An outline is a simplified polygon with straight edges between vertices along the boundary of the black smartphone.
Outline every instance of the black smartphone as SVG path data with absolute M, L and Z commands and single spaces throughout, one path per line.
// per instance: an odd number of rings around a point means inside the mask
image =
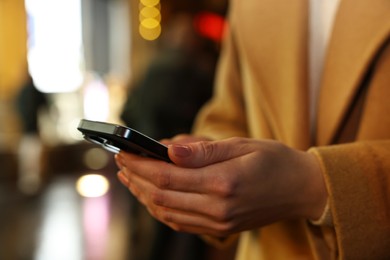
M 129 127 L 105 122 L 94 121 L 82 119 L 77 128 L 83 135 L 86 140 L 99 145 L 111 152 L 115 153 L 119 153 L 120 150 L 154 158 L 169 162 L 171 162 L 168 155 L 168 151 L 166 146 L 159 142 Z

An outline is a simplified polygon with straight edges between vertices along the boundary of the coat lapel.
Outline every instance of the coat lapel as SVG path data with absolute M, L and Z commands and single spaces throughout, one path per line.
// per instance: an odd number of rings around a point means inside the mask
M 317 143 L 320 145 L 328 144 L 332 142 L 340 126 L 349 107 L 352 103 L 354 96 L 360 85 L 370 65 L 378 50 L 390 35 L 390 0 L 372 0 L 368 2 L 365 0 L 341 0 L 340 6 L 334 22 L 334 28 L 329 45 L 326 63 L 325 63 L 320 96 L 319 100 L 317 130 L 318 128 Z
M 308 97 L 302 94 L 307 94 L 307 38 L 308 34 L 307 21 L 308 8 L 306 0 L 297 1 L 273 0 L 264 0 L 262 1 L 248 1 L 232 2 L 238 6 L 237 10 L 241 13 L 237 22 L 240 32 L 239 37 L 246 47 L 241 49 L 249 64 L 248 68 L 254 70 L 249 73 L 251 80 L 247 85 L 252 86 L 261 85 L 261 87 L 250 92 L 248 99 L 253 106 L 261 106 L 260 110 L 265 111 L 273 132 L 273 137 L 283 141 L 289 145 L 306 150 L 310 144 L 309 130 Z M 254 25 L 261 36 L 252 35 Z M 261 103 L 256 97 L 260 96 Z M 256 122 L 255 126 L 261 125 Z

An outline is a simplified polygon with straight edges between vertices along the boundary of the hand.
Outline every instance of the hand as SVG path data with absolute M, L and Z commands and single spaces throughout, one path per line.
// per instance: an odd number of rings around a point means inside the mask
M 254 229 L 280 220 L 299 217 L 315 219 L 320 216 L 326 203 L 327 195 L 326 190 L 318 164 L 314 156 L 308 153 L 292 149 L 278 142 L 272 141 L 264 141 L 242 138 L 234 138 L 221 141 L 206 141 L 190 143 L 169 145 L 168 152 L 173 164 L 121 152 L 117 157 L 117 162 L 120 169 L 118 176 L 122 182 L 147 208 L 154 217 L 176 230 L 180 231 L 221 237 L 244 230 Z

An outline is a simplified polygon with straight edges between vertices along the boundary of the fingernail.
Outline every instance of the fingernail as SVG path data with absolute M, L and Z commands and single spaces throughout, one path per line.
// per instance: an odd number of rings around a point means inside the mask
M 121 158 L 120 154 L 115 154 L 115 160 L 117 165 L 119 169 L 123 169 L 124 165 L 122 157 Z
M 174 155 L 178 157 L 187 157 L 191 155 L 192 151 L 190 147 L 185 145 L 183 145 L 173 144 L 172 146 L 171 144 L 173 151 Z

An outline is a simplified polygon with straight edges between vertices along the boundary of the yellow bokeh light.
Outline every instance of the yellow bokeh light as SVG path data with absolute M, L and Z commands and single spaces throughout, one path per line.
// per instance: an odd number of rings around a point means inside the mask
M 160 22 L 161 20 L 161 14 L 159 9 L 155 7 L 143 7 L 140 11 L 139 15 L 140 21 L 144 21 L 143 20 L 148 18 L 152 18 Z
M 160 0 L 141 0 L 140 2 L 145 6 L 155 6 L 159 4 L 160 2 Z
M 162 29 L 161 26 L 161 14 L 160 10 L 161 8 L 160 4 L 160 0 L 140 0 L 139 9 L 139 22 L 140 20 L 139 28 L 139 32 L 142 38 L 146 40 L 152 41 L 157 39 L 161 34 Z
M 152 41 L 157 39 L 160 36 L 161 32 L 161 26 L 159 23 L 158 26 L 150 29 L 145 27 L 141 25 L 139 27 L 139 32 L 142 38 L 146 40 Z
M 77 180 L 76 184 L 76 188 L 79 194 L 84 197 L 99 197 L 104 195 L 108 192 L 109 188 L 109 182 L 106 177 L 103 176 L 98 174 L 88 174 L 83 176 L 82 176 Z
M 140 24 L 142 26 L 140 27 L 145 27 L 147 29 L 152 29 L 156 28 L 160 26 L 160 22 L 157 20 L 153 18 L 148 18 L 143 20 L 142 20 Z

